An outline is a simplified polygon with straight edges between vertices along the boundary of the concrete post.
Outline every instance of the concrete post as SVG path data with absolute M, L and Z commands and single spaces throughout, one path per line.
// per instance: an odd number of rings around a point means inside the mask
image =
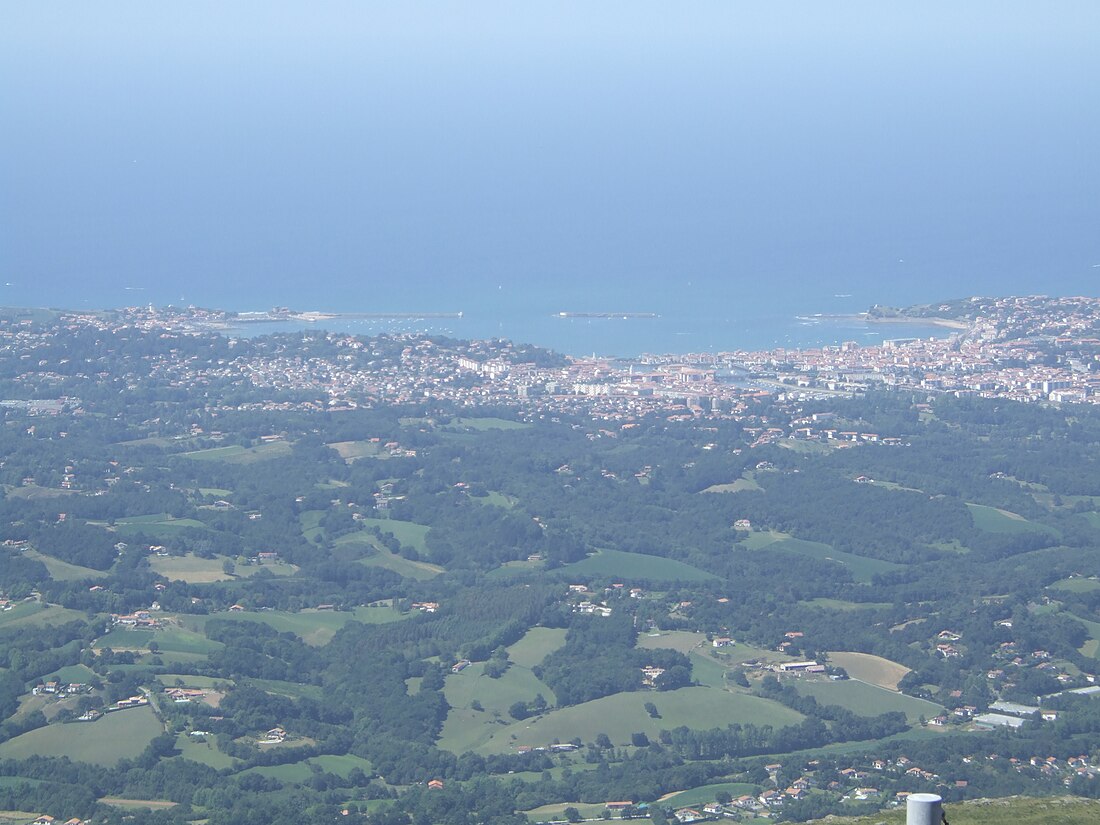
M 942 799 L 939 795 L 927 793 L 913 793 L 907 798 L 906 825 L 941 825 L 942 813 Z

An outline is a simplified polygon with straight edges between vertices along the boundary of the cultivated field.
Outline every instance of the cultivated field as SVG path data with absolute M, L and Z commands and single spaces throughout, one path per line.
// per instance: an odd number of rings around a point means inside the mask
M 587 576 L 609 576 L 631 581 L 675 582 L 680 581 L 704 581 L 714 579 L 712 574 L 678 561 L 661 557 L 604 549 L 580 561 L 567 565 L 562 568 L 566 573 Z
M 161 513 L 117 519 L 114 523 L 114 530 L 123 535 L 142 534 L 165 540 L 169 540 L 177 536 L 181 530 L 186 529 L 208 530 L 206 523 L 190 518 L 176 518 L 166 513 Z
M 854 679 L 833 682 L 821 680 L 801 679 L 794 683 L 800 694 L 814 696 L 819 703 L 837 705 L 863 716 L 872 716 L 891 711 L 902 711 L 911 723 L 918 721 L 920 717 L 931 718 L 944 712 L 944 708 L 936 703 L 912 697 Z
M 162 732 L 162 727 L 149 706 L 107 714 L 96 722 L 84 723 L 54 724 L 25 733 L 0 745 L 0 758 L 25 759 L 35 755 L 62 757 L 103 766 L 112 766 L 122 759 L 137 757 L 153 738 Z
M 887 659 L 869 654 L 854 652 L 830 652 L 829 659 L 832 663 L 845 669 L 851 677 L 874 685 L 896 691 L 899 682 L 911 669 Z

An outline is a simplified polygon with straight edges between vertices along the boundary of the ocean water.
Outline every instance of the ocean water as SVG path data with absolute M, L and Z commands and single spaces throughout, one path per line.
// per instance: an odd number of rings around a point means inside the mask
M 463 320 L 416 325 L 468 337 L 505 336 L 578 354 L 759 348 L 897 336 L 902 331 L 806 318 L 980 294 L 1097 294 L 1100 274 L 1100 107 L 1090 106 L 1100 72 L 1100 3 L 1060 2 L 1059 13 L 1014 0 L 885 4 L 868 1 L 703 3 L 675 9 L 658 2 L 375 2 L 154 4 L 107 0 L 93 5 L 13 4 L 0 30 L 0 305 L 102 307 L 154 303 L 260 310 L 276 306 L 344 312 L 464 312 Z M 559 319 L 561 312 L 657 312 L 657 320 Z

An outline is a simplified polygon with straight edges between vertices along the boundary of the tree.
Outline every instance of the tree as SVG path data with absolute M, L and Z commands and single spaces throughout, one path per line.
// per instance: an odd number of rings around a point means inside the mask
M 654 719 L 661 718 L 657 708 L 653 702 L 644 702 L 644 708 L 649 716 Z
M 576 823 L 580 822 L 582 818 L 578 809 L 574 807 L 570 806 L 564 809 L 563 814 L 569 823 Z

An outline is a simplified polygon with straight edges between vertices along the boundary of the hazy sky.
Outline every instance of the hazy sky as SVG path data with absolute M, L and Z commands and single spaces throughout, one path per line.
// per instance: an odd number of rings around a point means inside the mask
M 649 288 L 682 283 L 812 290 L 827 282 L 866 292 L 884 284 L 902 297 L 970 291 L 1084 291 L 1100 273 L 1100 105 L 1100 2 L 745 2 L 264 3 L 6 3 L 0 11 L 0 277 L 3 303 L 120 302 L 123 285 L 163 285 L 202 303 L 237 303 L 247 290 L 298 302 L 305 282 L 333 301 L 401 288 L 450 292 L 539 279 L 546 289 L 584 290 L 595 281 Z

